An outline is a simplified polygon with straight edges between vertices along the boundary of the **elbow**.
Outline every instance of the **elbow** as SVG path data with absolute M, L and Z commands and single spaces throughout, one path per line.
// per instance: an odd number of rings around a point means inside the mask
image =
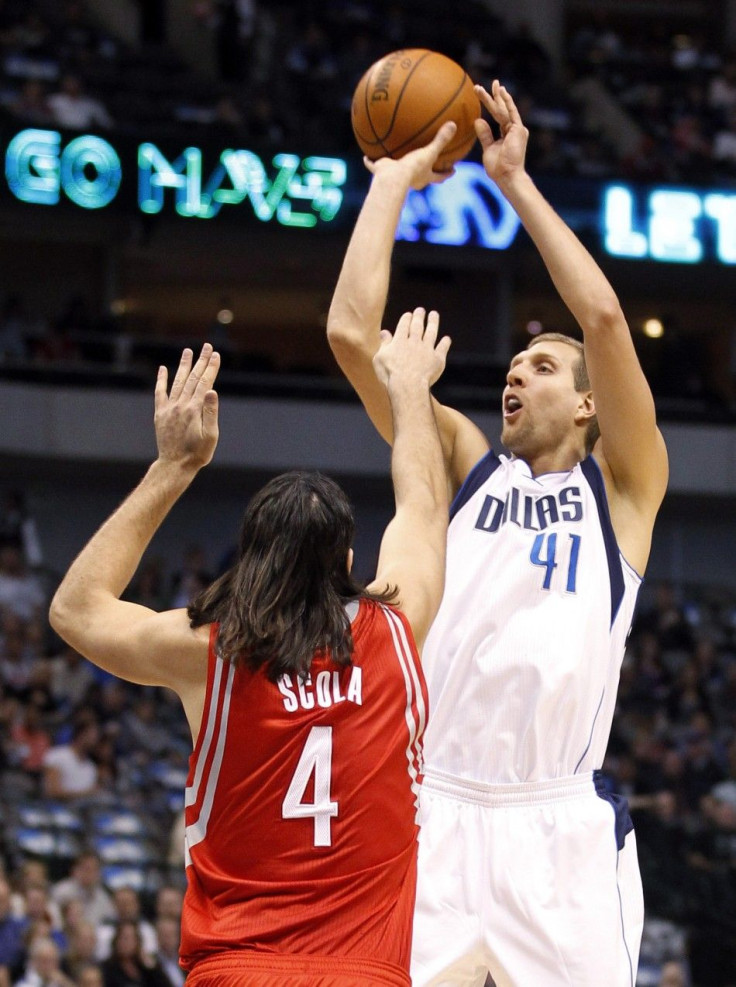
M 330 315 L 327 321 L 327 335 L 328 343 L 332 351 L 335 356 L 353 351 L 357 348 L 357 340 L 354 332 L 351 332 L 343 321 Z
M 611 333 L 627 324 L 617 296 L 612 291 L 595 300 L 587 321 L 587 330 L 599 333 Z
M 68 629 L 70 624 L 70 615 L 69 608 L 64 599 L 63 593 L 58 589 L 50 604 L 48 616 L 49 622 L 52 628 L 63 640 L 67 640 Z

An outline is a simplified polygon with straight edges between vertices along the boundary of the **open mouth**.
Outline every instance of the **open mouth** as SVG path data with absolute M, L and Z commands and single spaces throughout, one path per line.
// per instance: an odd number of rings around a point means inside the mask
M 508 394 L 504 397 L 503 404 L 503 416 L 505 420 L 510 420 L 515 418 L 522 409 L 522 402 L 513 394 Z

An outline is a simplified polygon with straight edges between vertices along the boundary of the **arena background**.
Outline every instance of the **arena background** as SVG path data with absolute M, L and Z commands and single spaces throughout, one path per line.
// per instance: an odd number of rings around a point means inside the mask
M 180 347 L 211 339 L 223 351 L 221 441 L 214 463 L 197 479 L 154 541 L 129 597 L 169 606 L 227 563 L 245 500 L 270 474 L 296 466 L 321 468 L 346 484 L 357 513 L 356 567 L 370 575 L 380 532 L 392 510 L 387 453 L 339 374 L 325 341 L 324 324 L 341 257 L 368 180 L 350 133 L 348 102 L 357 79 L 375 58 L 396 47 L 432 47 L 459 60 L 478 82 L 498 77 L 513 90 L 531 132 L 528 170 L 597 257 L 619 294 L 653 390 L 670 453 L 672 474 L 623 671 L 619 707 L 605 770 L 612 787 L 632 797 L 649 915 L 638 984 L 659 984 L 677 962 L 684 985 L 736 985 L 736 313 L 736 3 L 732 0 L 521 0 L 514 5 L 468 0 L 454 4 L 362 0 L 304 3 L 210 0 L 0 3 L 0 145 L 5 167 L 0 186 L 0 491 L 8 500 L 0 518 L 1 539 L 25 554 L 26 575 L 0 569 L 3 858 L 18 914 L 29 909 L 22 868 L 29 859 L 46 863 L 51 918 L 55 887 L 85 845 L 100 851 L 108 888 L 135 886 L 145 918 L 154 922 L 158 887 L 183 885 L 181 866 L 166 856 L 181 807 L 187 736 L 171 698 L 113 684 L 96 672 L 83 699 L 64 692 L 62 650 L 40 609 L 15 608 L 17 579 L 37 583 L 46 599 L 76 551 L 136 481 L 154 453 L 151 390 L 157 363 L 175 364 Z M 472 169 L 477 150 L 451 185 L 466 190 L 458 199 L 417 199 L 397 244 L 387 324 L 415 304 L 437 307 L 455 344 L 438 397 L 463 409 L 497 442 L 503 370 L 510 355 L 540 328 L 575 332 L 533 248 Z M 100 793 L 87 799 L 47 800 L 35 751 L 42 732 L 51 746 L 67 742 L 74 722 L 96 719 L 106 740 Z M 94 103 L 54 99 L 72 74 Z M 25 954 L 11 963 L 10 983 L 22 978 Z M 64 960 L 72 929 L 55 929 Z

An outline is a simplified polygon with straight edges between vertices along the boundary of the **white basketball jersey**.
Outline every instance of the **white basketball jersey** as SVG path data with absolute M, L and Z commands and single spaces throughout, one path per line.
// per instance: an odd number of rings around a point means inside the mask
M 622 659 L 641 579 L 621 557 L 612 529 L 601 471 L 592 456 L 568 471 L 532 477 L 528 464 L 489 452 L 472 470 L 451 506 L 445 595 L 422 654 L 429 689 L 430 715 L 425 738 L 425 770 L 485 784 L 510 784 L 559 778 L 600 768 L 609 738 Z

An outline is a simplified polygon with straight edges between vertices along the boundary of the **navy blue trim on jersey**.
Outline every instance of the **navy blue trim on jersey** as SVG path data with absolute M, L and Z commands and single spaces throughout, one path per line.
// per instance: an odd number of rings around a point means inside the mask
M 626 837 L 634 828 L 629 812 L 628 800 L 623 796 L 612 792 L 600 770 L 594 770 L 593 777 L 596 794 L 611 805 L 614 811 L 616 844 L 619 851 L 623 849 Z
M 624 595 L 624 579 L 620 554 L 611 522 L 604 482 L 600 468 L 591 455 L 580 463 L 580 467 L 590 486 L 596 501 L 608 563 L 611 592 L 611 627 L 614 622 Z
M 479 489 L 493 472 L 501 465 L 501 460 L 491 448 L 471 470 L 457 493 L 450 507 L 450 521 Z
M 600 711 L 605 693 L 605 689 L 604 687 L 595 714 L 591 728 L 588 742 L 585 749 L 576 765 L 573 773 L 577 774 L 579 768 L 583 760 L 587 754 L 592 742 L 593 735 L 598 715 Z

